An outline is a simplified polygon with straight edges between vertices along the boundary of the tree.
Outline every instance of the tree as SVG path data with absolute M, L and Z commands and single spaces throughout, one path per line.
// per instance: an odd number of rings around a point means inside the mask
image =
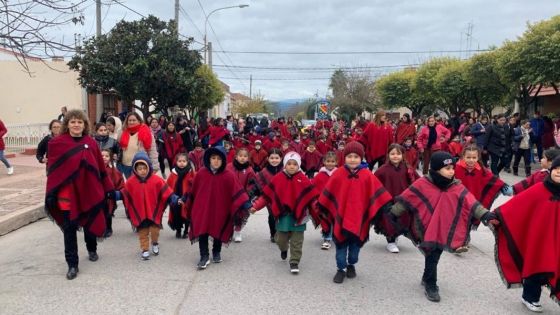
M 195 72 L 194 79 L 191 83 L 191 87 L 184 99 L 186 105 L 184 107 L 193 115 L 197 113 L 206 112 L 221 102 L 224 98 L 225 93 L 221 83 L 209 67 L 205 65 L 201 65 Z
M 251 114 L 258 113 L 266 113 L 267 107 L 267 102 L 262 94 L 257 94 L 251 99 L 243 100 L 239 100 L 235 102 L 232 106 L 232 113 L 241 115 L 242 116 L 247 116 Z
M 347 72 L 340 69 L 334 72 L 331 78 L 329 86 L 332 91 L 332 96 L 331 101 L 332 107 L 337 109 L 337 111 L 345 120 L 349 120 L 367 110 L 371 111 L 375 110 L 376 106 L 375 84 L 370 75 L 364 72 Z
M 201 57 L 198 52 L 189 49 L 192 40 L 179 40 L 176 35 L 175 23 L 162 21 L 152 15 L 137 21 L 121 21 L 109 32 L 99 37 L 86 40 L 83 47 L 78 47 L 78 52 L 68 64 L 71 69 L 79 72 L 79 83 L 90 92 L 115 92 L 125 104 L 132 106 L 134 100 L 142 100 L 142 105 L 138 107 L 146 117 L 150 112 L 150 105 L 156 107 L 151 112 L 166 112 L 168 107 L 177 105 L 191 109 L 195 106 L 207 107 L 209 102 L 215 105 L 215 98 L 207 99 L 200 98 L 200 93 L 210 96 L 220 95 L 221 86 L 214 84 L 217 79 L 205 70 L 199 70 Z
M 15 57 L 27 73 L 31 74 L 27 58 L 40 59 L 56 57 L 71 52 L 75 50 L 73 38 L 70 43 L 49 36 L 48 32 L 72 24 L 83 24 L 84 19 L 82 6 L 87 0 L 70 1 L 72 0 L 12 1 L 5 0 L 0 2 L 0 38 L 2 45 L 13 52 Z
M 376 83 L 376 89 L 383 107 L 390 109 L 401 107 L 405 107 L 411 110 L 413 118 L 419 115 L 427 104 L 422 102 L 420 97 L 417 96 L 415 81 L 417 73 L 416 69 L 405 69 L 403 70 L 391 73 L 380 78 Z
M 418 69 L 414 80 L 415 102 L 423 104 L 422 109 L 423 112 L 432 111 L 443 102 L 436 83 L 436 77 L 440 70 L 447 65 L 453 62 L 454 59 L 447 57 L 442 57 L 438 58 L 434 58 L 423 64 Z
M 437 107 L 447 113 L 456 115 L 468 108 L 471 94 L 471 89 L 465 77 L 465 62 L 460 60 L 451 60 L 439 69 L 434 81 L 438 97 L 440 102 Z

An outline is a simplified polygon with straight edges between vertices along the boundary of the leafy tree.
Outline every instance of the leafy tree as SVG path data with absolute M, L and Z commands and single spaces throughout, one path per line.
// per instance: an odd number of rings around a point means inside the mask
M 263 95 L 257 94 L 252 99 L 236 101 L 232 106 L 232 113 L 242 115 L 240 116 L 245 116 L 256 113 L 266 113 L 267 106 L 267 102 Z
M 389 109 L 401 107 L 405 107 L 411 110 L 413 118 L 420 115 L 422 111 L 427 105 L 417 94 L 415 83 L 417 72 L 415 69 L 407 69 L 391 73 L 380 78 L 376 83 L 376 90 L 379 96 L 382 105 Z
M 188 90 L 183 99 L 186 105 L 185 107 L 189 112 L 194 114 L 197 113 L 205 112 L 221 102 L 223 100 L 225 93 L 222 84 L 209 67 L 205 65 L 201 65 L 195 72 L 194 79 L 192 80 L 190 89 Z
M 121 21 L 109 32 L 99 37 L 86 40 L 83 46 L 78 48 L 78 52 L 68 64 L 71 69 L 79 72 L 79 83 L 90 92 L 115 92 L 126 105 L 132 106 L 134 100 L 142 100 L 142 105 L 138 107 L 146 117 L 150 112 L 150 105 L 156 106 L 152 112 L 160 111 L 165 112 L 169 106 L 177 105 L 192 108 L 195 100 L 204 108 L 208 100 L 200 100 L 199 93 L 214 94 L 209 90 L 216 89 L 216 85 L 205 86 L 202 82 L 213 83 L 210 79 L 200 77 L 206 75 L 203 71 L 195 74 L 201 64 L 201 58 L 199 52 L 189 49 L 192 40 L 179 40 L 176 35 L 175 23 L 162 21 L 152 15 L 140 20 L 131 22 Z
M 331 104 L 345 120 L 349 120 L 367 110 L 371 111 L 375 110 L 376 106 L 375 83 L 369 74 L 360 72 L 346 72 L 339 69 L 333 73 L 329 86 L 332 92 Z
M 436 106 L 442 102 L 440 94 L 437 89 L 436 82 L 436 77 L 441 68 L 453 62 L 453 59 L 446 57 L 441 57 L 439 58 L 434 58 L 423 64 L 418 69 L 414 82 L 416 103 L 417 102 L 425 104 L 423 110 L 433 110 Z
M 435 83 L 436 95 L 438 95 L 439 103 L 437 107 L 449 114 L 454 114 L 456 115 L 467 108 L 471 94 L 471 87 L 469 86 L 464 74 L 465 72 L 465 62 L 458 60 L 451 60 L 442 66 L 435 77 L 433 82 Z

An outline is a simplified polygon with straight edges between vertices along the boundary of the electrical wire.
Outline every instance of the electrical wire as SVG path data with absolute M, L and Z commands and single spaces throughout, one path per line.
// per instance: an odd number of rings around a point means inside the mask
M 345 51 L 347 52 L 341 51 L 337 52 L 335 51 L 327 52 L 293 51 L 236 51 L 225 50 L 217 51 L 218 52 L 233 54 L 252 54 L 275 55 L 354 55 L 377 54 L 420 54 L 443 53 L 454 53 L 477 52 L 483 52 L 490 51 L 490 49 L 477 49 L 473 50 L 433 50 L 411 51 Z

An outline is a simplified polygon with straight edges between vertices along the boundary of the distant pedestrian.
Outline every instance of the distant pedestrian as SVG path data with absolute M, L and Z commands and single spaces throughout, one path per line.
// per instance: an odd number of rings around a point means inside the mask
M 118 143 L 116 139 L 109 137 L 109 131 L 104 123 L 97 123 L 95 127 L 95 134 L 94 138 L 99 146 L 100 150 L 108 149 L 112 153 L 111 158 L 112 163 L 116 162 L 117 158 L 120 153 L 120 148 Z
M 138 113 L 132 112 L 127 115 L 121 134 L 119 138 L 119 142 L 122 152 L 119 163 L 119 168 L 126 178 L 130 177 L 132 174 L 132 160 L 136 153 L 143 151 L 149 156 L 154 172 L 159 170 L 157 146 L 156 142 L 150 128 L 144 124 L 142 119 Z
M 49 128 L 50 134 L 47 135 L 39 142 L 36 153 L 36 157 L 39 163 L 47 164 L 48 162 L 47 149 L 48 151 L 48 144 L 52 139 L 60 134 L 62 130 L 62 125 L 60 121 L 54 118 L 49 124 Z
M 496 124 L 491 124 L 486 127 L 486 133 L 484 146 L 485 150 L 490 153 L 491 169 L 494 174 L 499 176 L 499 174 L 504 167 L 508 167 L 510 162 L 513 137 L 513 129 L 506 122 L 505 115 L 501 114 L 497 116 Z
M 434 116 L 430 116 L 427 120 L 427 125 L 420 131 L 418 136 L 417 143 L 418 151 L 422 154 L 423 160 L 423 174 L 427 174 L 428 172 L 430 161 L 432 154 L 438 151 L 442 150 L 442 143 L 446 143 L 450 138 L 451 134 L 450 131 L 441 124 L 437 124 Z
M 111 149 L 106 148 L 101 150 L 101 152 L 107 174 L 113 184 L 115 190 L 120 190 L 124 188 L 124 178 L 122 174 L 118 171 L 114 162 L 113 155 L 114 155 Z M 111 237 L 113 233 L 112 226 L 112 219 L 114 215 L 117 205 L 116 201 L 112 199 L 107 200 L 108 204 L 106 216 L 106 229 L 104 235 L 105 239 Z
M 7 173 L 8 175 L 12 175 L 14 171 L 14 169 L 5 157 L 4 154 L 5 147 L 5 143 L 3 138 L 6 134 L 7 133 L 7 129 L 2 121 L 0 119 L 0 161 L 2 161 L 6 167 L 7 169 Z
M 67 113 L 67 108 L 68 107 L 65 106 L 61 107 L 61 115 L 60 113 L 57 119 L 58 120 L 61 122 L 63 122 Z
M 385 163 L 385 159 L 388 147 L 394 141 L 393 130 L 391 126 L 387 121 L 386 113 L 381 110 L 376 113 L 373 123 L 368 124 L 361 137 L 360 142 L 365 146 L 366 158 L 371 171 L 376 164 L 380 167 Z
M 542 138 L 545 132 L 545 123 L 539 111 L 536 111 L 533 118 L 530 121 L 530 126 L 533 132 L 533 135 L 531 139 L 531 156 L 533 156 L 532 150 L 533 146 L 537 146 L 537 155 L 539 160 L 542 158 L 543 150 Z

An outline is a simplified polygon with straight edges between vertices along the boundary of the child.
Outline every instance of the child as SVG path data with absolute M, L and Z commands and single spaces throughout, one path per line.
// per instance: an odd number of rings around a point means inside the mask
M 334 172 L 320 196 L 318 204 L 321 216 L 330 224 L 323 224 L 323 227 L 332 227 L 336 251 L 337 272 L 333 279 L 334 283 L 342 283 L 345 277 L 352 278 L 356 277 L 355 265 L 358 261 L 360 249 L 369 239 L 369 232 L 371 224 L 378 211 L 391 200 L 390 194 L 386 192 L 379 180 L 369 170 L 366 164 L 361 163 L 365 154 L 363 144 L 354 141 L 347 144 L 345 148 L 345 166 Z
M 441 136 L 440 139 L 440 141 L 441 151 L 448 152 L 450 152 L 450 148 L 445 136 Z
M 409 167 L 415 170 L 418 168 L 419 163 L 419 159 L 417 149 L 414 147 L 412 138 L 407 138 L 404 143 L 404 158 L 406 162 Z
M 460 141 L 460 135 L 458 134 L 454 136 L 452 141 L 449 143 L 448 147 L 449 151 L 453 157 L 457 157 L 455 158 L 461 157 L 461 155 L 463 151 L 463 147 Z
M 404 150 L 401 145 L 394 143 L 389 146 L 386 161 L 387 162 L 375 171 L 375 175 L 383 185 L 388 192 L 393 198 L 399 195 L 403 192 L 419 177 L 415 169 L 411 169 L 404 160 Z M 387 237 L 387 244 L 386 249 L 391 253 L 399 253 L 399 249 L 397 245 L 397 237 Z M 401 222 L 407 222 L 410 218 L 406 216 L 401 216 Z M 390 222 L 386 220 L 380 224 L 385 224 L 385 228 L 390 228 Z
M 184 147 L 183 143 L 182 136 L 176 132 L 176 128 L 175 123 L 169 122 L 165 128 L 165 131 L 161 132 L 161 136 L 160 142 L 162 142 L 160 153 L 162 156 L 160 160 L 160 168 L 163 176 L 165 179 L 165 165 L 164 160 L 167 160 L 170 170 L 173 166 L 174 162 L 176 161 L 176 157 L 180 152 L 184 151 Z
M 155 174 L 149 158 L 144 152 L 137 152 L 132 160 L 133 176 L 129 177 L 120 193 L 117 193 L 117 199 L 122 199 L 124 203 L 127 215 L 134 229 L 138 234 L 140 245 L 142 251 L 141 258 L 146 261 L 150 258 L 149 247 L 151 238 L 152 252 L 156 257 L 159 253 L 159 234 L 162 227 L 162 218 L 167 204 L 175 205 L 183 203 L 173 192 L 163 179 Z
M 231 171 L 239 182 L 243 188 L 245 192 L 249 193 L 254 191 L 254 187 L 256 184 L 256 175 L 251 167 L 250 167 L 248 150 L 244 148 L 241 148 L 237 150 L 234 161 L 227 165 L 227 170 Z M 240 226 L 234 229 L 233 240 L 237 243 L 242 242 L 242 238 Z
M 249 198 L 233 173 L 226 169 L 226 155 L 223 147 L 210 147 L 204 154 L 204 167 L 195 176 L 190 196 L 187 200 L 187 208 L 191 222 L 189 237 L 192 243 L 199 240 L 200 260 L 197 266 L 200 271 L 206 269 L 210 261 L 209 250 L 209 237 L 213 238 L 212 259 L 213 263 L 222 263 L 221 252 L 222 244 L 230 242 L 235 227 L 242 227 L 248 218 L 250 205 Z
M 202 144 L 200 141 L 196 141 L 194 146 L 194 150 L 189 153 L 189 160 L 193 163 L 195 167 L 195 171 L 199 171 L 204 165 L 203 160 L 204 152 Z
M 283 169 L 282 160 L 282 152 L 278 149 L 274 149 L 270 151 L 267 162 L 266 167 L 260 171 L 257 175 L 257 184 L 254 191 L 251 195 L 255 195 L 260 196 L 265 188 L 271 181 L 274 176 L 279 173 Z M 269 210 L 268 221 L 269 228 L 270 234 L 270 240 L 273 244 L 275 242 L 276 228 L 276 224 L 275 219 L 271 211 L 271 206 L 269 203 L 266 208 Z
M 317 175 L 313 178 L 312 182 L 315 187 L 317 191 L 322 192 L 326 186 L 329 180 L 332 175 L 336 170 L 338 165 L 337 156 L 333 151 L 329 151 L 323 158 L 323 167 L 319 171 Z M 323 242 L 320 249 L 326 250 L 330 249 L 331 245 L 332 237 L 332 229 L 329 229 L 329 233 L 323 232 Z
M 543 157 L 540 162 L 542 168 L 540 171 L 536 172 L 527 178 L 519 182 L 513 186 L 513 190 L 516 195 L 529 188 L 537 183 L 542 182 L 548 176 L 550 172 L 549 170 L 552 164 L 552 162 L 556 157 L 560 156 L 560 150 L 554 148 L 550 148 L 544 152 Z
M 319 140 L 316 144 L 316 148 L 318 152 L 322 155 L 325 155 L 327 152 L 332 150 L 332 147 L 327 143 L 325 135 L 321 135 Z
M 440 302 L 439 289 L 437 285 L 437 265 L 443 250 L 454 252 L 459 248 L 468 245 L 470 223 L 472 219 L 481 219 L 486 226 L 489 220 L 495 219 L 495 214 L 490 212 L 482 206 L 470 192 L 459 181 L 454 178 L 454 159 L 448 152 L 434 152 L 430 160 L 429 175 L 419 179 L 400 195 L 395 198 L 396 203 L 391 210 L 391 215 L 398 217 L 408 212 L 413 218 L 407 228 L 407 235 L 425 256 L 425 267 L 421 282 L 425 289 L 425 294 L 428 300 L 434 302 Z
M 236 153 L 235 149 L 233 149 L 231 142 L 225 141 L 224 142 L 224 147 L 226 154 L 226 164 L 228 164 L 230 163 L 235 159 Z
M 295 150 L 290 144 L 289 140 L 285 139 L 283 141 L 282 139 L 282 144 L 281 149 L 283 154 L 285 155 L 289 152 L 295 151 Z
M 557 247 L 560 242 L 560 217 L 559 213 L 560 189 L 560 158 L 556 157 L 551 165 L 550 173 L 543 182 L 537 183 L 521 194 L 517 195 L 495 210 L 498 222 L 490 222 L 495 226 L 494 231 L 496 242 L 495 259 L 502 279 L 508 287 L 523 285 L 522 303 L 532 312 L 542 312 L 543 308 L 539 302 L 543 285 L 547 286 L 551 291 L 550 295 L 557 303 L 560 298 L 560 252 Z
M 290 272 L 294 274 L 299 274 L 299 263 L 301 259 L 306 223 L 309 218 L 310 210 L 313 211 L 312 206 L 318 197 L 318 191 L 316 191 L 311 183 L 300 170 L 301 158 L 296 152 L 290 152 L 284 158 L 284 171 L 275 175 L 271 182 L 263 189 L 263 194 L 253 204 L 251 211 L 253 213 L 263 208 L 268 204 L 276 222 L 276 242 L 281 252 L 281 260 L 287 259 L 287 252 L 290 248 Z
M 113 162 L 112 156 L 113 156 L 111 149 L 103 149 L 101 152 L 107 174 L 113 184 L 115 190 L 121 190 L 124 186 L 124 178 L 122 174 L 117 169 Z M 116 201 L 112 200 L 108 200 L 108 205 L 106 217 L 106 229 L 104 235 L 105 239 L 111 237 L 113 233 L 112 226 L 112 218 L 117 207 Z
M 345 161 L 344 155 L 345 143 L 344 141 L 339 141 L 337 147 L 337 149 L 336 154 L 338 163 L 338 167 L 342 167 L 344 165 Z
M 256 140 L 254 149 L 250 151 L 250 162 L 252 166 L 254 171 L 257 172 L 261 171 L 266 165 L 268 155 L 267 151 L 262 148 L 262 143 L 260 140 Z
M 294 149 L 294 151 L 301 155 L 302 155 L 306 148 L 305 144 L 301 141 L 301 138 L 299 134 L 297 134 L 293 136 L 293 143 L 291 144 Z
M 120 148 L 117 140 L 113 139 L 114 138 L 109 137 L 109 131 L 104 123 L 97 123 L 95 126 L 96 133 L 94 137 L 100 149 L 101 150 L 105 149 L 109 149 L 112 153 L 111 159 L 116 161 L 116 156 L 119 152 Z
M 189 161 L 186 153 L 179 153 L 176 158 L 175 166 L 170 173 L 170 175 L 167 180 L 167 184 L 177 196 L 185 199 L 191 191 L 194 178 L 196 174 L 193 163 Z M 186 204 L 178 205 L 171 206 L 168 219 L 168 224 L 172 230 L 176 230 L 176 238 L 187 238 L 189 223 L 187 219 L 187 213 Z M 181 236 L 181 231 L 184 225 L 184 231 Z
M 315 141 L 310 141 L 307 149 L 302 156 L 302 168 L 305 172 L 305 174 L 308 178 L 312 179 L 317 171 L 320 169 L 321 165 L 322 157 L 321 153 L 316 150 Z

